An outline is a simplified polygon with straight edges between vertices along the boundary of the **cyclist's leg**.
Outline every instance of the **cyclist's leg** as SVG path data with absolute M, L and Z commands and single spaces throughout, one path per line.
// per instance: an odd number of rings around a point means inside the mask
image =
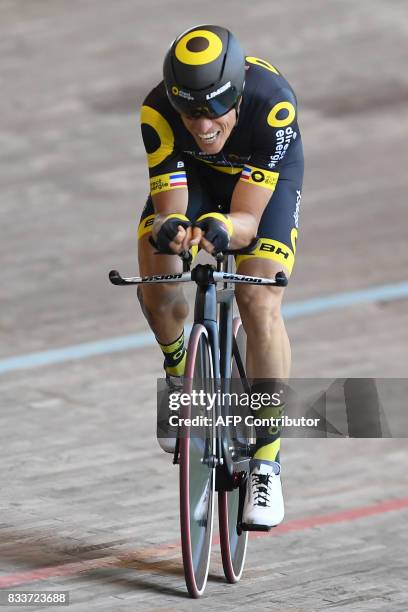
M 284 288 L 250 285 L 237 285 L 235 292 L 243 325 L 247 335 L 247 373 L 250 378 L 288 378 L 290 367 L 290 346 L 281 312 L 281 306 L 284 293 Z M 289 269 L 285 266 L 274 261 L 255 258 L 239 263 L 238 270 L 240 274 L 273 278 L 277 272 L 283 271 L 289 276 Z
M 256 249 L 250 255 L 238 256 L 237 261 L 237 268 L 240 273 L 273 277 L 277 271 L 283 270 L 287 276 L 291 275 L 295 259 L 299 220 L 299 215 L 304 167 L 302 141 L 298 138 L 288 161 L 281 167 L 277 185 L 263 214 L 258 229 L 259 242 Z M 253 377 L 285 378 L 289 376 L 291 360 L 290 345 L 281 313 L 281 306 L 284 293 L 284 288 L 264 287 L 241 285 L 236 288 L 237 299 L 243 323 L 248 337 L 248 359 L 247 366 L 249 375 Z
M 163 342 L 170 341 L 181 328 L 188 313 L 188 307 L 179 284 L 173 283 L 169 284 L 141 285 L 138 289 L 138 295 L 144 315 L 157 338 Z M 142 276 L 158 274 L 176 274 L 182 270 L 182 261 L 176 256 L 159 254 L 149 242 L 150 233 L 139 236 L 138 245 L 139 271 Z
M 281 313 L 281 306 L 284 293 L 284 288 L 268 287 L 259 287 L 255 285 L 237 285 L 236 290 L 237 301 L 244 327 L 248 336 L 247 355 L 247 367 L 249 376 L 257 378 L 285 378 L 289 377 L 291 357 L 289 341 Z M 302 177 L 304 171 L 292 174 L 292 178 L 280 178 L 276 188 L 264 212 L 258 230 L 260 239 L 256 249 L 250 255 L 238 256 L 237 261 L 238 273 L 271 277 L 282 269 L 290 277 L 295 260 Z
M 188 305 L 183 293 L 181 284 L 166 284 L 144 285 L 139 287 L 138 295 L 142 310 L 157 340 L 164 355 L 167 375 L 180 376 L 184 373 L 185 356 L 183 326 L 188 313 Z M 175 255 L 166 255 L 158 254 L 149 242 L 152 227 L 155 215 L 151 197 L 149 197 L 141 217 L 138 232 L 138 250 L 140 275 L 146 275 L 179 273 L 182 269 L 181 259 Z M 189 196 L 186 214 L 189 219 L 193 220 L 200 215 L 213 209 L 214 204 L 211 189 L 206 176 L 208 169 L 202 164 L 185 159 L 185 168 L 187 173 Z
M 285 379 L 289 378 L 291 357 L 289 340 L 281 313 L 281 306 L 284 293 L 283 288 L 240 285 L 236 289 L 237 300 L 247 337 L 247 363 L 248 375 L 255 379 Z M 280 177 L 275 191 L 263 215 L 258 231 L 260 241 L 252 255 L 237 257 L 238 271 L 243 274 L 272 277 L 281 269 L 289 276 L 292 271 L 295 259 L 299 211 L 303 173 L 303 163 L 284 177 Z M 280 478 L 280 427 L 261 426 L 256 428 L 257 443 L 251 467 L 243 518 L 246 524 L 271 526 L 279 524 L 283 520 L 284 508 Z M 260 409 L 256 414 L 262 419 L 276 418 L 283 415 L 284 401 L 278 406 L 271 405 Z M 252 388 L 252 392 L 267 392 L 271 394 L 280 390 L 280 386 L 274 386 L 265 381 L 258 380 Z M 267 481 L 267 492 L 264 486 Z
M 284 292 L 283 288 L 248 286 L 238 286 L 237 299 L 243 324 L 247 334 L 247 376 L 255 381 L 252 387 L 252 393 L 268 393 L 270 396 L 281 389 L 270 383 L 271 379 L 275 380 L 288 379 L 290 367 L 290 346 L 288 337 L 281 312 L 281 305 Z M 280 462 L 280 428 L 273 429 L 265 427 L 257 427 L 256 431 L 257 437 L 256 450 L 253 458 L 270 462 Z M 254 258 L 251 262 L 243 262 L 239 267 L 239 272 L 248 275 L 262 276 L 272 278 L 277 272 L 282 270 L 289 276 L 289 270 L 276 262 Z M 271 405 L 258 410 L 256 416 L 264 419 L 277 418 L 282 415 L 284 397 L 280 406 Z
M 138 295 L 142 310 L 157 340 L 164 355 L 167 374 L 182 375 L 184 366 L 185 354 L 183 332 L 184 321 L 188 314 L 188 305 L 185 299 L 180 285 L 174 283 L 168 284 L 143 285 L 138 287 Z M 182 270 L 182 262 L 177 256 L 157 254 L 154 248 L 148 241 L 151 234 L 151 227 L 154 216 L 153 206 L 149 198 L 141 219 L 138 232 L 138 247 L 139 271 L 142 276 L 167 273 L 171 274 L 178 273 Z

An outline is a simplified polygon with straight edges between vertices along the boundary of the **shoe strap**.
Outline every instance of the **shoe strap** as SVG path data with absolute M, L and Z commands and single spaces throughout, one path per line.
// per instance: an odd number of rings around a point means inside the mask
M 260 467 L 262 464 L 266 464 L 273 467 L 273 472 L 274 470 L 275 475 L 279 475 L 281 472 L 281 466 L 278 462 L 272 461 L 255 459 L 251 459 L 250 462 L 250 471 L 253 471 L 256 467 Z

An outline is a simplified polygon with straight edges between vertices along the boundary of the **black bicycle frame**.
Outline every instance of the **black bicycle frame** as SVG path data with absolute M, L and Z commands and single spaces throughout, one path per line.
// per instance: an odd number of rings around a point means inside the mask
M 215 391 L 230 391 L 229 382 L 231 378 L 231 359 L 234 355 L 241 377 L 245 377 L 245 372 L 238 346 L 232 332 L 234 290 L 224 283 L 223 288 L 218 290 L 212 277 L 213 267 L 209 265 L 198 265 L 192 272 L 192 278 L 197 284 L 197 290 L 194 311 L 194 323 L 201 323 L 207 330 L 209 344 L 213 358 L 213 374 L 216 387 Z M 221 428 L 217 427 L 217 454 L 231 479 L 238 465 L 240 470 L 246 469 L 249 459 L 240 457 L 237 461 L 231 457 L 230 446 L 230 436 L 221 434 Z M 216 418 L 221 415 L 221 409 L 217 402 Z M 219 329 L 217 323 L 217 305 L 220 309 Z M 231 265 L 230 256 L 226 259 L 228 273 Z M 229 485 L 223 477 L 223 488 Z M 223 262 L 218 262 L 218 271 L 223 266 Z M 228 427 L 225 432 L 229 432 Z
M 190 272 L 192 257 L 188 251 L 179 255 L 183 261 L 183 274 L 170 274 L 124 278 L 115 270 L 111 270 L 109 274 L 110 281 L 115 285 L 131 285 L 145 283 L 186 282 L 195 281 L 197 286 L 194 314 L 194 322 L 203 325 L 207 332 L 209 345 L 212 355 L 213 372 L 209 372 L 208 376 L 215 381 L 216 391 L 230 391 L 230 386 L 232 357 L 233 357 L 246 393 L 251 392 L 236 339 L 233 335 L 233 307 L 234 291 L 230 285 L 235 282 L 246 282 L 257 284 L 287 286 L 287 278 L 283 272 L 278 272 L 273 279 L 231 274 L 232 256 L 251 252 L 257 241 L 256 237 L 248 247 L 217 255 L 217 271 L 210 265 L 199 265 Z M 218 466 L 226 466 L 222 472 L 223 476 L 227 472 L 227 480 L 240 470 L 246 470 L 245 462 L 248 462 L 247 444 L 240 442 L 236 445 L 231 438 L 229 428 L 226 426 L 226 434 L 220 435 L 221 428 L 217 427 L 217 452 Z M 177 464 L 179 439 L 177 438 L 173 462 Z M 214 276 L 215 271 L 218 282 L 223 282 L 223 288 L 217 291 Z M 217 419 L 221 414 L 221 406 L 216 402 Z M 217 309 L 219 305 L 219 330 L 217 323 Z

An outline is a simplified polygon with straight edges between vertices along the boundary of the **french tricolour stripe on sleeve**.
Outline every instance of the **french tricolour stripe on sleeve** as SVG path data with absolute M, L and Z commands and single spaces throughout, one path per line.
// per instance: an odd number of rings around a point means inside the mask
M 241 174 L 241 180 L 249 180 L 251 173 L 251 168 L 247 166 L 244 166 L 244 167 Z
M 187 180 L 186 173 L 183 171 L 175 173 L 171 174 L 170 175 L 170 186 L 172 187 L 176 187 L 187 186 Z

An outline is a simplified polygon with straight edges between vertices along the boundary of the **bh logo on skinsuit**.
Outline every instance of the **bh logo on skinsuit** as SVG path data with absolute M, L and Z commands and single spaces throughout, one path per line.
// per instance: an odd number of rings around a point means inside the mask
M 151 232 L 155 217 L 155 214 L 153 214 L 148 216 L 144 219 L 141 222 L 138 229 L 138 239 L 139 239 L 146 234 Z
M 223 47 L 220 37 L 213 32 L 206 30 L 195 30 L 188 33 L 180 39 L 176 46 L 175 51 L 176 58 L 182 63 L 189 65 L 193 65 L 197 66 L 206 64 L 216 60 L 221 55 Z
M 278 256 L 281 256 L 285 261 L 289 258 L 291 254 L 289 250 L 287 249 L 282 249 L 282 247 L 270 241 L 271 242 L 263 242 L 260 247 L 260 251 L 266 252 L 269 253 L 273 253 Z

